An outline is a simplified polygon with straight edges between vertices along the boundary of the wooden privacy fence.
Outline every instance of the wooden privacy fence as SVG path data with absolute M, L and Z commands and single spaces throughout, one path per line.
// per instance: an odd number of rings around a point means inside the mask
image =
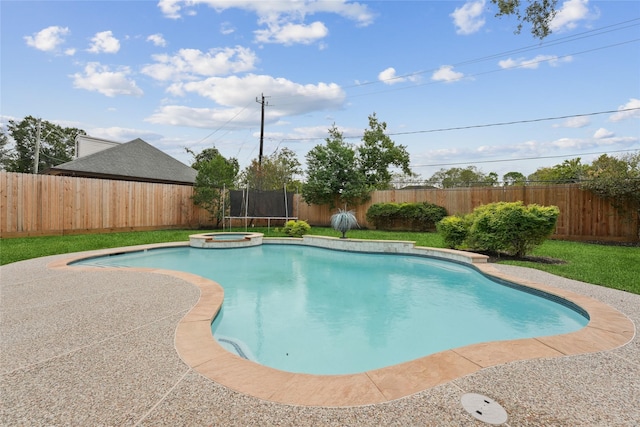
M 418 189 L 377 191 L 373 193 L 370 201 L 363 205 L 355 208 L 357 220 L 362 227 L 369 227 L 366 217 L 366 211 L 372 204 L 389 202 L 402 203 L 428 202 L 444 207 L 450 215 L 471 213 L 475 207 L 489 203 L 522 201 L 526 204 L 553 205 L 558 206 L 560 213 L 553 237 L 559 239 L 588 241 L 633 242 L 639 241 L 639 223 L 637 213 L 632 211 L 626 215 L 620 212 L 607 201 L 587 191 L 582 190 L 575 185 L 489 187 L 481 187 L 446 189 Z M 332 210 L 327 206 L 308 205 L 300 201 L 297 213 L 298 219 L 307 220 L 311 225 L 330 225 L 330 217 L 336 210 Z
M 213 227 L 208 212 L 193 205 L 192 199 L 193 188 L 189 186 L 12 173 L 1 171 L 0 176 L 0 237 L 14 237 L 36 235 L 51 235 L 108 232 L 116 231 Z M 638 242 L 639 223 L 637 214 L 623 215 L 608 202 L 574 185 L 540 186 L 478 188 L 393 190 L 373 192 L 370 202 L 356 208 L 356 216 L 361 227 L 368 227 L 365 214 L 370 204 L 384 202 L 429 202 L 445 207 L 449 214 L 465 214 L 482 204 L 503 201 L 509 202 L 521 200 L 526 204 L 554 205 L 559 207 L 560 213 L 554 237 L 560 239 Z M 298 194 L 294 198 L 292 215 L 317 226 L 329 226 L 332 210 L 327 206 L 307 205 Z
M 11 237 L 35 235 L 76 234 L 82 233 L 198 227 L 200 223 L 208 221 L 208 212 L 195 208 L 190 198 L 193 192 L 192 186 L 109 180 L 0 172 L 0 237 Z

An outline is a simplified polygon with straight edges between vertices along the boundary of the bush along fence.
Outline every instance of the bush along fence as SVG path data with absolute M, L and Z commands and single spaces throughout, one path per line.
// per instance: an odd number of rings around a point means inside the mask
M 35 235 L 52 235 L 178 228 L 212 228 L 213 224 L 208 212 L 195 206 L 191 199 L 193 188 L 188 186 L 13 173 L 0 171 L 0 237 L 17 237 Z M 370 201 L 360 206 L 348 208 L 354 210 L 357 222 L 361 228 L 375 228 L 376 224 L 367 220 L 367 211 L 375 204 L 429 204 L 445 210 L 448 215 L 464 215 L 472 212 L 476 207 L 492 203 L 522 201 L 524 205 L 557 206 L 560 212 L 551 238 L 590 241 L 639 242 L 639 224 L 637 212 L 626 212 L 613 207 L 610 202 L 574 185 L 524 186 L 475 188 L 390 190 L 373 192 Z M 295 194 L 290 215 L 306 221 L 311 226 L 331 226 L 331 216 L 337 212 L 327 206 L 307 205 L 299 195 Z M 412 206 L 405 211 L 419 210 Z
M 377 229 L 386 230 L 434 231 L 437 223 L 447 215 L 446 208 L 427 202 L 420 203 L 376 203 L 370 206 L 366 213 L 366 220 Z
M 471 213 L 463 216 L 450 216 L 443 219 L 436 225 L 438 230 L 442 235 L 446 245 L 454 249 L 468 249 L 513 255 L 520 257 L 527 255 L 538 245 L 542 244 L 554 231 L 559 213 L 559 209 L 554 206 L 545 207 L 534 204 L 525 206 L 520 202 L 500 202 L 480 206 Z

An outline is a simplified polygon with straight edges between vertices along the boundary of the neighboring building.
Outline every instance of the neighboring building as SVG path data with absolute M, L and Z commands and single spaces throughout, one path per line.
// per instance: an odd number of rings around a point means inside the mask
M 88 155 L 116 146 L 121 145 L 121 143 L 116 142 L 104 139 L 93 137 L 86 135 L 77 135 L 75 142 L 75 159 L 88 156 Z
M 126 143 L 119 143 L 83 136 L 83 141 L 76 142 L 76 159 L 72 161 L 47 169 L 43 174 L 106 179 L 149 182 L 188 185 L 193 185 L 197 174 L 196 170 L 182 163 L 139 138 Z

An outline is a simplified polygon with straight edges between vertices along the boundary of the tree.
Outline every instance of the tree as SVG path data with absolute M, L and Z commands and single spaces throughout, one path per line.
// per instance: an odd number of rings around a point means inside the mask
M 227 159 L 218 152 L 217 148 L 209 148 L 196 155 L 192 167 L 198 171 L 194 185 L 194 192 L 192 199 L 195 204 L 207 210 L 211 215 L 211 219 L 216 221 L 217 228 L 223 220 L 224 214 L 222 207 L 223 188 L 233 188 L 239 169 L 239 165 L 237 159 L 233 158 Z M 188 149 L 186 150 L 192 154 L 194 153 Z
M 466 168 L 458 168 L 456 167 L 448 169 L 443 168 L 436 172 L 432 176 L 428 181 L 432 184 L 444 188 L 471 187 L 486 186 L 493 186 L 497 181 L 497 174 L 493 173 L 487 176 L 474 166 L 470 166 Z
M 367 187 L 365 177 L 358 165 L 355 148 L 344 141 L 343 135 L 334 124 L 329 130 L 329 137 L 325 139 L 326 144 L 316 146 L 306 154 L 307 168 L 307 178 L 302 188 L 302 196 L 307 203 L 320 205 L 327 204 L 334 208 L 338 200 L 340 204 L 355 205 L 365 202 L 373 188 Z
M 560 184 L 575 183 L 579 182 L 584 174 L 586 166 L 581 164 L 581 159 L 579 158 L 569 160 L 564 160 L 562 164 L 556 165 L 552 167 L 546 167 L 538 168 L 533 174 L 529 175 L 528 180 L 529 182 L 545 184 Z
M 4 130 L 0 130 L 0 170 L 5 170 L 7 165 L 11 158 L 11 154 L 8 146 L 9 140 L 7 135 Z
M 363 142 L 357 149 L 359 166 L 365 178 L 366 185 L 371 188 L 381 190 L 385 190 L 390 188 L 391 181 L 393 176 L 389 169 L 392 165 L 400 168 L 405 175 L 411 175 L 413 174 L 409 166 L 410 158 L 405 146 L 401 145 L 396 145 L 386 133 L 386 122 L 379 122 L 375 113 L 368 117 L 369 123 L 369 129 L 365 130 L 362 140 Z
M 302 173 L 301 165 L 293 151 L 287 148 L 283 148 L 269 156 L 263 157 L 261 166 L 255 158 L 250 165 L 242 172 L 239 181 L 247 184 L 249 188 L 268 191 L 271 190 L 282 190 L 285 184 L 288 191 L 294 192 L 300 187 L 300 181 L 294 178 Z
M 630 212 L 635 211 L 640 217 L 640 151 L 634 153 L 630 153 L 618 158 L 604 154 L 594 161 L 590 166 L 586 167 L 585 174 L 586 180 L 581 182 L 581 188 L 588 190 L 602 197 L 611 201 L 612 205 L 623 211 L 630 208 Z
M 524 23 L 531 24 L 531 32 L 533 36 L 542 40 L 552 33 L 550 25 L 557 12 L 556 8 L 557 4 L 557 0 L 527 0 L 528 5 L 525 7 L 522 0 L 491 0 L 491 2 L 498 7 L 498 12 L 495 17 L 510 16 L 514 16 L 519 22 L 515 32 L 518 35 L 521 31 Z
M 504 186 L 524 186 L 526 183 L 526 176 L 519 172 L 512 172 L 507 173 L 503 175 L 503 180 Z
M 485 186 L 488 186 L 493 187 L 498 185 L 499 178 L 497 173 L 495 172 L 491 172 L 486 175 L 484 180 Z
M 398 167 L 406 174 L 411 174 L 409 154 L 404 146 L 395 144 L 385 133 L 387 123 L 378 121 L 374 112 L 369 118 L 369 128 L 364 131 L 361 145 L 357 147 L 345 142 L 343 134 L 333 124 L 325 144 L 314 147 L 307 155 L 307 182 L 303 185 L 302 194 L 308 204 L 329 204 L 333 208 L 338 200 L 342 204 L 358 205 L 369 199 L 371 192 L 377 189 L 389 189 L 393 175 L 389 168 Z
M 85 135 L 86 131 L 76 128 L 65 128 L 47 121 L 28 116 L 19 122 L 10 119 L 8 126 L 8 132 L 15 145 L 5 156 L 4 152 L 2 162 L 7 171 L 29 173 L 35 173 L 36 143 L 38 136 L 38 127 L 40 127 L 40 147 L 37 171 L 40 172 L 46 169 L 72 160 L 75 148 L 75 140 L 78 135 Z

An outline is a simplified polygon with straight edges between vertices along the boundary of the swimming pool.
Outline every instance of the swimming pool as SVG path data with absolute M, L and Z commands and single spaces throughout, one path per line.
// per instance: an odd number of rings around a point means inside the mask
M 228 350 L 261 364 L 285 371 L 319 374 L 341 374 L 367 371 L 396 364 L 445 350 L 481 342 L 552 335 L 576 331 L 589 321 L 580 310 L 514 288 L 490 279 L 468 266 L 426 257 L 346 252 L 303 246 L 265 244 L 254 247 L 212 251 L 188 248 L 161 249 L 82 261 L 86 265 L 151 267 L 186 271 L 210 278 L 221 284 L 225 291 L 223 306 L 211 326 L 213 335 Z M 479 307 L 488 307 L 480 316 Z

